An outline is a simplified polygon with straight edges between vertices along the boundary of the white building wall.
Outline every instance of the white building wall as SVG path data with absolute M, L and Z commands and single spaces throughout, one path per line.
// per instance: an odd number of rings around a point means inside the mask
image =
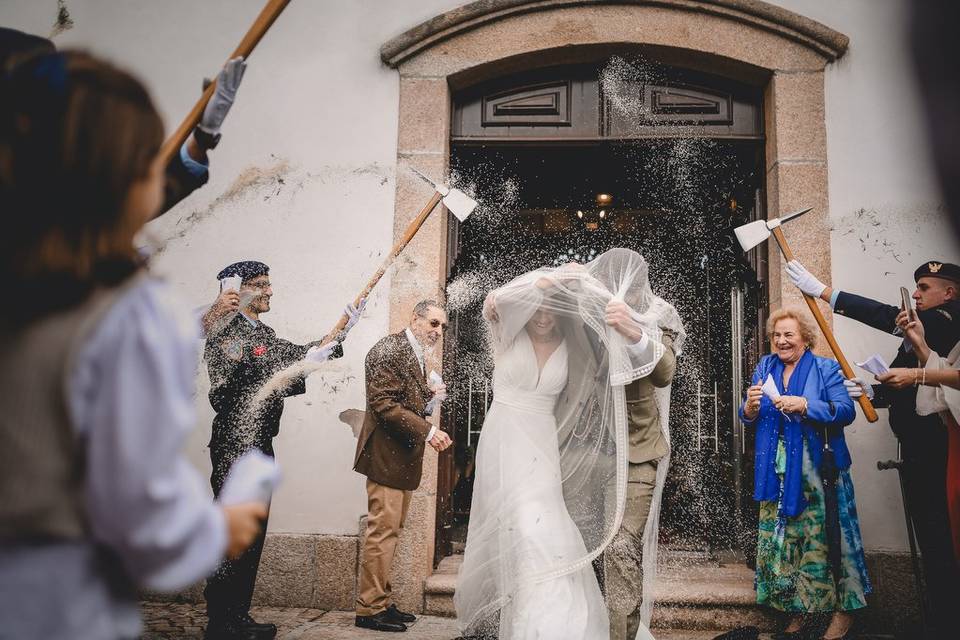
M 150 228 L 165 246 L 154 264 L 180 288 L 191 308 L 216 296 L 215 272 L 231 261 L 255 257 L 272 265 L 273 311 L 264 318 L 282 336 L 305 342 L 325 333 L 389 248 L 392 237 L 398 107 L 398 76 L 378 60 L 381 43 L 426 19 L 463 3 L 458 0 L 294 0 L 253 55 L 219 148 L 212 153 L 211 182 Z M 911 284 L 913 268 L 929 257 L 957 259 L 947 228 L 935 215 L 940 199 L 931 177 L 902 29 L 904 5 L 897 0 L 779 0 L 775 3 L 841 31 L 852 39 L 846 56 L 826 69 L 828 151 L 834 285 L 895 303 L 899 286 Z M 355 534 L 365 503 L 362 477 L 351 471 L 355 441 L 348 427 L 336 419 L 340 410 L 363 407 L 362 355 L 387 330 L 388 282 L 383 282 L 329 375 L 310 377 L 307 396 L 288 399 L 277 449 L 286 480 L 275 498 L 270 526 L 273 532 Z M 67 0 L 74 27 L 54 38 L 59 47 L 85 47 L 132 70 L 147 81 L 170 129 L 197 99 L 202 76 L 213 74 L 259 12 L 261 0 L 145 1 Z M 896 475 L 876 471 L 875 461 L 896 456 L 896 445 L 882 414 L 880 424 L 859 421 L 849 431 L 864 539 L 869 549 L 906 549 Z M 9 0 L 0 6 L 0 24 L 47 36 L 56 17 L 56 2 Z M 878 351 L 891 357 L 898 342 L 841 317 L 836 322 L 837 336 L 852 360 Z M 207 379 L 201 371 L 198 390 L 198 427 L 187 453 L 205 475 L 210 471 L 206 448 L 212 414 L 206 399 Z

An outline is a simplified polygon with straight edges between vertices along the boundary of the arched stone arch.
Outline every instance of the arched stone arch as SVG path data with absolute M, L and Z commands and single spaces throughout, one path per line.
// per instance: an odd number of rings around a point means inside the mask
M 397 180 L 394 227 L 397 237 L 429 197 L 429 187 L 407 170 L 412 167 L 430 176 L 444 176 L 448 168 L 452 90 L 489 77 L 546 64 L 564 64 L 606 48 L 648 48 L 722 75 L 745 79 L 763 88 L 767 210 L 772 215 L 809 206 L 816 208 L 790 233 L 791 245 L 814 272 L 831 273 L 824 89 L 824 67 L 845 54 L 849 38 L 815 21 L 759 0 L 479 0 L 437 16 L 388 41 L 380 50 L 384 63 L 398 70 L 400 77 Z M 402 329 L 414 301 L 442 292 L 447 272 L 447 216 L 433 215 L 408 248 L 409 260 L 393 274 L 391 296 L 391 330 Z M 432 571 L 437 460 L 431 450 L 425 464 L 425 478 L 411 505 L 411 518 L 401 548 L 396 579 L 401 607 L 422 608 L 424 579 Z M 775 307 L 800 301 L 792 286 L 781 284 L 779 255 L 774 247 L 769 253 L 770 305 Z

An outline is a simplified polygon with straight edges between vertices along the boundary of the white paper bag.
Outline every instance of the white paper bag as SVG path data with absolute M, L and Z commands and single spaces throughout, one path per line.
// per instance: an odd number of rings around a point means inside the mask
M 778 400 L 781 396 L 771 373 L 768 375 L 762 386 L 763 393 L 772 401 Z

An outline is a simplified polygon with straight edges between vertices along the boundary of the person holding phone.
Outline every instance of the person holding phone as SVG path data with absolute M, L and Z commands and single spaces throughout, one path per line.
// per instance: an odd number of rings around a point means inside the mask
M 342 332 L 331 342 L 324 344 L 319 340 L 302 345 L 278 337 L 275 331 L 261 320 L 261 316 L 270 311 L 273 292 L 269 266 L 259 261 L 248 260 L 230 264 L 216 275 L 223 289 L 218 300 L 224 300 L 226 308 L 235 307 L 233 317 L 225 317 L 226 326 L 218 331 L 208 332 L 204 352 L 210 380 L 209 400 L 215 412 L 209 446 L 212 466 L 211 483 L 214 494 L 219 496 L 227 473 L 233 463 L 249 451 L 256 450 L 269 457 L 274 457 L 273 438 L 278 435 L 285 398 L 306 393 L 306 379 L 300 374 L 259 402 L 257 395 L 274 374 L 305 358 L 321 361 L 343 356 L 342 343 L 350 329 L 359 321 L 365 300 L 357 308 L 350 304 L 345 311 L 348 321 Z M 241 558 L 223 563 L 218 571 L 209 578 L 204 592 L 209 622 L 205 637 L 209 640 L 260 640 L 273 638 L 277 631 L 275 624 L 255 622 L 249 612 L 267 525 L 264 520 L 264 531 Z
M 946 484 L 948 443 L 946 428 L 937 415 L 917 416 L 917 389 L 922 383 L 922 377 L 904 380 L 897 376 L 885 376 L 883 384 L 869 386 L 857 377 L 845 383 L 854 398 L 865 392 L 877 408 L 889 408 L 889 423 L 900 443 L 907 504 L 913 522 L 922 556 L 927 595 L 931 610 L 931 626 L 943 633 L 953 625 L 955 601 L 951 595 L 960 583 L 960 570 L 953 558 L 953 548 L 947 508 Z M 919 266 L 914 273 L 916 288 L 912 295 L 918 319 L 926 329 L 926 341 L 937 353 L 949 353 L 960 338 L 960 266 L 942 261 L 930 260 Z M 807 271 L 799 261 L 790 261 L 786 268 L 788 277 L 803 293 L 828 302 L 836 314 L 851 318 L 888 334 L 903 335 L 896 321 L 903 309 L 828 286 Z M 891 364 L 891 369 L 912 372 L 921 368 L 915 349 L 905 339 Z

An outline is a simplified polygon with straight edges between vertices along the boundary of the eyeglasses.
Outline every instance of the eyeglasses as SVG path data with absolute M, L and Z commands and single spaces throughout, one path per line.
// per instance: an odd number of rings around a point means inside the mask
M 433 328 L 441 328 L 444 332 L 447 328 L 447 323 L 434 319 L 429 321 L 430 326 Z

